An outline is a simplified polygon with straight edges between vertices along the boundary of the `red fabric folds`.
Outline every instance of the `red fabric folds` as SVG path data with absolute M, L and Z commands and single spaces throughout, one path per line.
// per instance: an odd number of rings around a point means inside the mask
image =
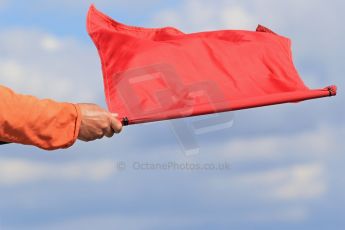
M 87 29 L 98 50 L 101 60 L 107 104 L 110 111 L 118 113 L 124 124 L 133 124 L 229 111 L 290 102 L 297 102 L 305 100 L 336 95 L 336 86 L 331 86 L 320 89 L 311 90 L 304 84 L 293 65 L 290 40 L 273 32 L 267 28 L 259 25 L 256 31 L 230 30 L 215 31 L 186 34 L 173 27 L 157 28 L 146 28 L 124 25 L 98 11 L 92 5 L 89 10 L 87 21 Z

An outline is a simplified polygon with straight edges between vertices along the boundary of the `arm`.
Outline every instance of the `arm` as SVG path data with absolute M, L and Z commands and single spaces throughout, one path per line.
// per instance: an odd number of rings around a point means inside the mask
M 122 127 L 121 123 L 111 114 L 95 105 L 89 104 L 80 104 L 62 103 L 47 99 L 41 100 L 31 96 L 17 94 L 5 87 L 0 86 L 0 142 L 11 142 L 36 146 L 40 148 L 50 150 L 62 148 L 67 148 L 74 144 L 77 138 L 86 141 L 94 140 L 106 136 L 111 136 L 116 132 L 120 132 Z

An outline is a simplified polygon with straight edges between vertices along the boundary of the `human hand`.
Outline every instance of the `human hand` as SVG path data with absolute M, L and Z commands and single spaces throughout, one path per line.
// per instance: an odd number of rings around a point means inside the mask
M 117 118 L 117 114 L 112 114 L 101 108 L 98 105 L 92 104 L 81 103 L 76 105 L 80 108 L 81 114 L 81 124 L 79 132 L 78 139 L 84 141 L 91 141 L 102 138 L 105 136 L 110 138 L 116 133 L 120 133 L 122 129 L 122 124 Z

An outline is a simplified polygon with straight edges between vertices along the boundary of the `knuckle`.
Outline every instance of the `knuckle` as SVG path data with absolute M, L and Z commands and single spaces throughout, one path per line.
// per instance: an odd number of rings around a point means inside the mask
M 108 123 L 104 122 L 101 124 L 101 129 L 104 130 L 108 129 L 109 126 Z
M 114 133 L 109 133 L 105 136 L 109 138 L 110 138 L 114 136 Z
M 104 135 L 105 134 L 101 131 L 97 131 L 96 134 L 96 138 L 102 138 Z
M 115 131 L 115 133 L 119 134 L 122 130 L 122 127 L 117 127 Z
M 106 113 L 102 123 L 101 124 L 102 129 L 105 130 L 103 129 L 108 129 L 110 126 L 111 122 L 108 116 L 106 116 Z

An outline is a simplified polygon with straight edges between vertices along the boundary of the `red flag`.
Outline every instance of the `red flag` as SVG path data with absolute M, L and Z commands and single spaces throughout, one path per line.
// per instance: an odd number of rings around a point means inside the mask
M 336 95 L 336 86 L 331 86 L 321 89 L 310 90 L 300 78 L 293 64 L 291 50 L 291 41 L 287 38 L 279 35 L 264 27 L 259 25 L 255 31 L 227 30 L 204 32 L 186 34 L 173 27 L 157 28 L 146 28 L 124 25 L 97 11 L 95 7 L 91 6 L 88 13 L 87 24 L 87 29 L 97 48 L 101 58 L 107 104 L 110 111 L 118 113 L 125 125 L 221 112 L 291 102 L 298 102 L 304 100 Z

